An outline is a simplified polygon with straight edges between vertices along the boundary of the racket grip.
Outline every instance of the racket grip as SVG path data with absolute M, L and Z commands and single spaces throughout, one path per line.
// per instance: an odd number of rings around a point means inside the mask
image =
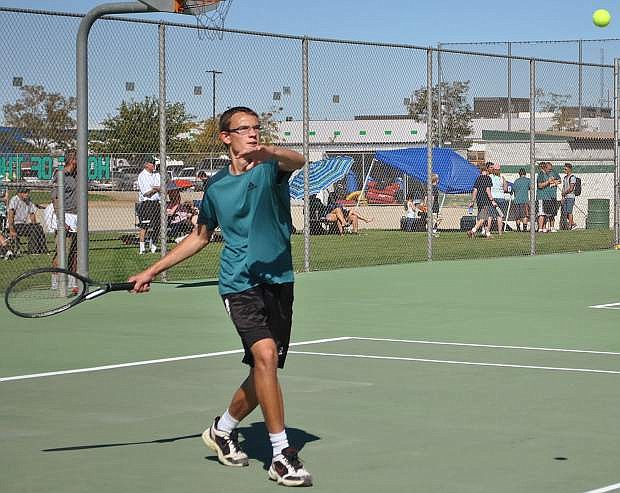
M 111 283 L 109 286 L 109 291 L 129 291 L 133 289 L 135 283 L 133 282 L 125 282 L 121 283 Z

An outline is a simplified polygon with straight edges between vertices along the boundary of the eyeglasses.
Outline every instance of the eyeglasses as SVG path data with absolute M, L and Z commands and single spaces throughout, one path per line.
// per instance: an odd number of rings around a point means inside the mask
M 240 135 L 245 135 L 249 134 L 252 129 L 258 133 L 261 131 L 262 127 L 260 125 L 256 125 L 254 126 L 242 126 L 235 128 L 228 129 L 227 131 L 231 133 L 236 133 Z

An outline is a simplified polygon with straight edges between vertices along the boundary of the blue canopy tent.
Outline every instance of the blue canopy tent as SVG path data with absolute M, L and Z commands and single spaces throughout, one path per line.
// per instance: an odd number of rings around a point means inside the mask
M 473 189 L 474 182 L 480 173 L 479 169 L 450 148 L 433 148 L 432 155 L 433 160 L 432 171 L 439 176 L 438 188 L 443 194 L 439 207 L 442 209 L 446 194 L 463 194 L 470 193 Z M 425 184 L 427 180 L 427 147 L 422 147 L 376 151 L 373 161 L 365 178 L 362 190 L 366 190 L 368 180 L 376 163 L 379 162 L 392 167 Z
M 433 162 L 432 169 L 439 177 L 438 189 L 445 194 L 462 194 L 471 192 L 475 181 L 480 173 L 478 168 L 450 148 L 433 148 L 432 154 Z M 382 151 L 376 151 L 375 159 L 393 167 L 424 183 L 427 181 L 427 147 L 412 148 Z

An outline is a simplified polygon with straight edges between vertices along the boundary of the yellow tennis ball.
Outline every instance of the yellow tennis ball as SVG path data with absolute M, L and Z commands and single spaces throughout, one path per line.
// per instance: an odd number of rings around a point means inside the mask
M 596 26 L 601 27 L 605 27 L 609 24 L 611 20 L 611 16 L 608 10 L 604 9 L 597 9 L 593 14 L 593 21 Z

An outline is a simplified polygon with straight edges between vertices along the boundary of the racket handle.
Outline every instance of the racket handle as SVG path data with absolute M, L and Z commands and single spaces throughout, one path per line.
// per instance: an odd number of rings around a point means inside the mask
M 121 283 L 110 283 L 108 287 L 109 292 L 110 291 L 129 291 L 133 289 L 135 283 L 133 282 L 125 282 Z

